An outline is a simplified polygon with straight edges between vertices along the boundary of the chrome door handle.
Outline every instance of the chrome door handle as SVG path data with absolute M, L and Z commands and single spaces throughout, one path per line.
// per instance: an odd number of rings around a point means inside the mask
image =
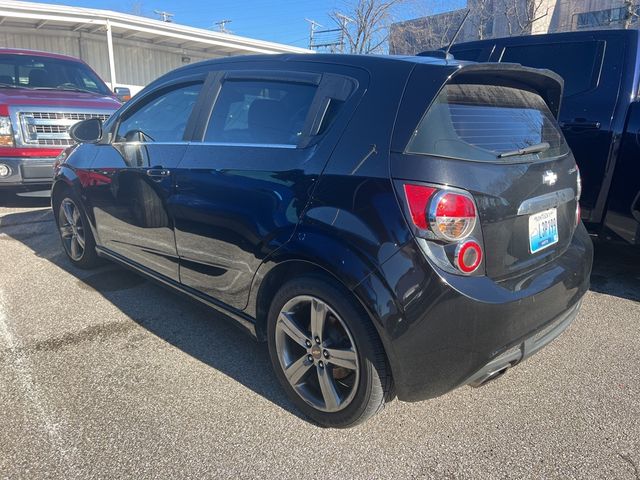
M 170 171 L 166 169 L 160 168 L 151 168 L 146 171 L 147 176 L 152 177 L 159 178 L 166 177 L 170 175 Z

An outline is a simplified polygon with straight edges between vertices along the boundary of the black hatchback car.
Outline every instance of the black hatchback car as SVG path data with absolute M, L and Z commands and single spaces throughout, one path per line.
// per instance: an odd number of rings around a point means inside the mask
M 590 279 L 592 244 L 579 218 L 580 180 L 575 161 L 556 122 L 563 81 L 551 72 L 507 64 L 474 64 L 423 57 L 381 57 L 320 54 L 246 57 L 209 61 L 181 68 L 156 80 L 103 124 L 91 119 L 74 126 L 73 137 L 86 143 L 66 151 L 57 163 L 51 202 L 66 253 L 76 267 L 94 267 L 100 256 L 120 263 L 226 313 L 267 344 L 276 375 L 293 402 L 311 419 L 324 426 L 349 427 L 368 418 L 394 397 L 407 401 L 429 399 L 466 384 L 476 386 L 495 378 L 557 337 L 575 318 Z

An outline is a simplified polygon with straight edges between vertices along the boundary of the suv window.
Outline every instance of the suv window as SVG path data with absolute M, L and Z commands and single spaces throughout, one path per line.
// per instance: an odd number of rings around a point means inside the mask
M 175 87 L 156 96 L 134 109 L 132 113 L 126 114 L 120 123 L 116 137 L 117 142 L 135 141 L 176 142 L 183 139 L 187 123 L 195 104 L 202 86 L 202 82 Z
M 229 80 L 224 82 L 215 104 L 204 138 L 205 142 L 221 143 L 244 144 L 297 145 L 302 134 L 306 118 L 317 89 L 315 85 L 274 81 L 261 81 Z
M 562 76 L 565 82 L 564 89 L 564 97 L 587 91 L 596 86 L 603 60 L 604 42 L 600 41 L 586 41 L 584 42 L 566 42 L 528 45 L 506 46 L 503 51 L 500 61 L 504 62 L 519 63 L 526 66 L 537 68 L 545 68 L 553 71 Z
M 528 161 L 559 156 L 568 152 L 568 148 L 553 116 L 543 99 L 534 92 L 504 86 L 465 84 L 450 84 L 445 86 L 421 121 L 407 147 L 407 152 L 479 161 L 495 162 L 499 161 L 513 161 L 513 157 L 502 160 L 497 156 L 501 153 L 508 152 L 547 142 L 550 147 L 545 151 L 518 157 L 522 160 Z

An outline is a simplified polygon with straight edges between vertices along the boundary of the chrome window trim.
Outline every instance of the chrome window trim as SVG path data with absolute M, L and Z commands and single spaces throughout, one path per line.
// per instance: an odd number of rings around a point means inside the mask
M 223 142 L 191 142 L 192 145 L 222 146 L 227 147 L 246 147 L 269 148 L 295 149 L 299 148 L 294 144 L 280 144 L 258 143 L 245 143 Z

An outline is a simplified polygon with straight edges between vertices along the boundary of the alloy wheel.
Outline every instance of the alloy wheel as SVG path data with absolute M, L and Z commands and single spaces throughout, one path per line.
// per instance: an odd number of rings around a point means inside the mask
M 64 247 L 67 253 L 74 261 L 78 261 L 82 258 L 85 248 L 85 232 L 81 214 L 78 207 L 72 199 L 66 198 L 61 202 L 58 217 L 59 228 Z
M 277 318 L 275 329 L 275 345 L 278 358 L 285 377 L 293 389 L 306 403 L 319 410 L 326 412 L 337 412 L 347 407 L 354 398 L 358 385 L 360 370 L 355 342 L 345 323 L 340 317 L 327 303 L 313 296 L 304 295 L 294 297 L 283 306 Z

